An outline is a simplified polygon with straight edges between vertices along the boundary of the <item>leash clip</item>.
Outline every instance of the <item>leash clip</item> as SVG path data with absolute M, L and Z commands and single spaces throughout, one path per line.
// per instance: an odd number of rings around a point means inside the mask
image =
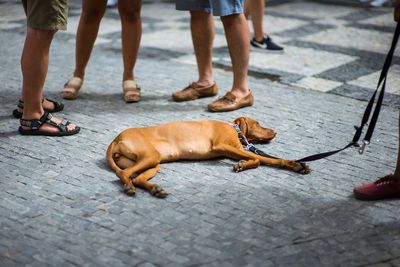
M 359 144 L 359 148 L 358 151 L 360 155 L 364 153 L 366 146 L 370 144 L 370 142 L 366 140 L 363 140 L 363 142 L 360 146 Z

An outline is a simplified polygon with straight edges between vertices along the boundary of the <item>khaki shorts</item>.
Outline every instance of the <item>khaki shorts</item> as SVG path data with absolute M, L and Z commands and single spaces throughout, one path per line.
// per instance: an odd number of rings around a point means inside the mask
M 22 0 L 22 1 L 27 18 L 27 23 L 29 27 L 37 29 L 52 30 L 66 30 L 67 26 L 68 4 L 67 0 Z

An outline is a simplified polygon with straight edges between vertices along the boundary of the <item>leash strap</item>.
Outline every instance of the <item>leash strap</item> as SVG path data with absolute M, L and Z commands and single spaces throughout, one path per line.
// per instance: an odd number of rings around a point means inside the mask
M 388 71 L 391 65 L 393 57 L 400 34 L 400 23 L 398 21 L 390 49 L 386 57 L 380 76 L 377 87 L 368 103 L 363 115 L 360 126 L 355 126 L 356 131 L 351 142 L 341 149 L 320 153 L 298 159 L 296 162 L 307 162 L 314 161 L 331 156 L 344 150 L 350 147 L 358 147 L 360 155 L 364 152 L 365 148 L 370 142 L 378 119 L 384 96 Z M 243 134 L 242 134 L 238 125 L 233 125 L 237 132 L 240 140 L 244 148 L 245 149 L 259 155 L 271 158 L 277 158 L 279 157 L 272 156 L 256 148 L 253 144 L 249 143 Z M 362 134 L 363 129 L 368 123 L 375 100 L 379 88 L 381 88 L 377 102 L 370 122 L 366 133 L 363 140 L 362 145 L 358 144 L 360 138 Z
M 400 33 L 400 22 L 398 22 L 396 28 L 393 38 L 392 42 L 391 47 L 386 57 L 380 76 L 377 87 L 370 100 L 369 101 L 364 113 L 360 126 L 355 126 L 356 131 L 352 140 L 349 144 L 344 147 L 344 148 L 328 152 L 312 155 L 295 161 L 302 162 L 306 162 L 318 160 L 332 155 L 342 151 L 352 146 L 359 147 L 359 153 L 362 154 L 365 148 L 370 142 L 378 119 L 384 96 L 386 84 L 387 76 L 393 57 L 399 37 Z M 368 122 L 375 100 L 375 98 L 381 86 L 381 90 L 366 134 L 361 145 L 358 144 L 360 138 L 362 134 L 363 129 Z

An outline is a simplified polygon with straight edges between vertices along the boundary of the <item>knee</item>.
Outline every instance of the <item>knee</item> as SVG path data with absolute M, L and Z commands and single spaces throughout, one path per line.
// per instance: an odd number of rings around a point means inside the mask
M 90 23 L 99 22 L 102 18 L 104 14 L 105 10 L 100 9 L 96 8 L 92 8 L 94 9 L 83 10 L 82 13 L 81 19 L 86 23 Z
M 223 16 L 222 15 L 221 20 L 224 25 L 225 26 L 229 26 L 234 25 L 240 23 L 241 16 L 245 16 L 242 14 L 234 14 L 232 15 L 227 16 Z
M 122 21 L 132 22 L 136 22 L 140 21 L 141 17 L 141 13 L 140 9 L 123 9 L 119 10 L 120 17 Z
M 210 13 L 209 13 L 201 11 L 190 11 L 190 14 L 191 20 L 206 20 L 213 17 L 212 16 Z
M 54 36 L 54 34 L 58 31 L 54 30 L 51 30 L 37 29 L 29 27 L 28 28 L 27 34 L 28 34 L 30 38 L 36 39 L 42 41 L 46 40 L 51 41 Z

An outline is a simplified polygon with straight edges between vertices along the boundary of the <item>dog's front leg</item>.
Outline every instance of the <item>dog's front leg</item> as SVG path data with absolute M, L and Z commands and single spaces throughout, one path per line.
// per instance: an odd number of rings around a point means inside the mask
M 260 164 L 260 160 L 254 157 L 254 155 L 238 148 L 230 146 L 231 145 L 221 144 L 223 145 L 218 145 L 214 147 L 213 148 L 213 152 L 215 152 L 223 156 L 234 159 L 239 160 L 241 160 L 236 164 L 235 164 L 233 168 L 235 172 L 238 172 L 253 168 L 257 168 Z
M 286 168 L 299 173 L 304 174 L 308 174 L 310 171 L 309 167 L 306 164 L 293 161 L 294 160 L 279 159 L 263 157 L 254 153 L 246 151 L 241 148 L 232 147 L 231 145 L 222 144 L 214 147 L 213 149 L 221 155 L 235 159 L 244 160 L 254 159 L 258 159 L 260 163 L 266 165 L 276 167 Z M 244 164 L 239 162 L 239 166 L 235 165 L 234 170 L 241 168 L 240 164 Z M 251 162 L 248 166 L 252 166 Z M 243 165 L 246 167 L 246 164 Z

